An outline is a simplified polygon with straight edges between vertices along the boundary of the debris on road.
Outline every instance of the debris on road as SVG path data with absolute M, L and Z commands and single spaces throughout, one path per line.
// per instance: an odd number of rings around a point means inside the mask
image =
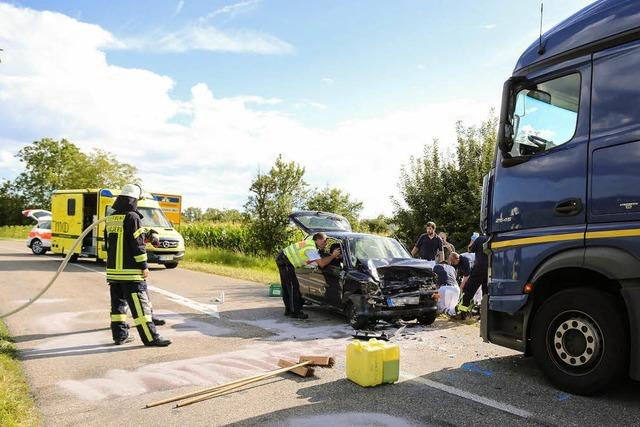
M 256 383 L 266 379 L 274 377 L 282 373 L 291 372 L 303 377 L 313 376 L 314 371 L 311 366 L 329 367 L 333 366 L 335 362 L 334 358 L 326 356 L 301 356 L 298 363 L 283 360 L 279 360 L 278 364 L 281 368 L 260 374 L 244 378 L 204 389 L 155 402 L 146 405 L 145 408 L 150 408 L 173 402 L 184 400 L 175 405 L 176 408 L 187 406 L 192 404 L 224 395 L 250 384 Z

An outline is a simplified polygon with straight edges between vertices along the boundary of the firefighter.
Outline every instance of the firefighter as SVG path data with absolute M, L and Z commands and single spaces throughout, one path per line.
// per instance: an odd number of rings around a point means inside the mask
M 322 231 L 313 235 L 312 239 L 308 239 L 288 246 L 279 252 L 275 260 L 279 270 L 282 289 L 282 295 L 285 308 L 285 316 L 290 316 L 299 319 L 307 319 L 308 315 L 301 310 L 303 303 L 299 288 L 299 284 L 294 269 L 303 267 L 309 264 L 315 263 L 318 267 L 323 268 L 328 265 L 334 260 L 340 258 L 341 254 L 341 250 L 339 247 L 334 249 L 331 254 L 325 257 L 321 257 L 319 251 L 324 249 L 327 244 L 327 236 Z
M 141 339 L 144 345 L 163 347 L 170 345 L 172 341 L 160 337 L 155 328 L 152 318 L 152 312 L 147 293 L 147 286 L 145 280 L 149 274 L 144 240 L 145 240 L 144 230 L 141 224 L 142 215 L 137 211 L 137 201 L 142 198 L 142 190 L 138 185 L 128 184 L 122 188 L 121 193 L 116 199 L 112 207 L 115 211 L 107 217 L 105 229 L 105 239 L 107 246 L 107 263 L 106 267 L 107 281 L 110 285 L 111 307 L 111 324 L 112 336 L 115 344 L 119 345 L 134 340 L 129 335 L 126 320 L 126 309 L 128 305 Z

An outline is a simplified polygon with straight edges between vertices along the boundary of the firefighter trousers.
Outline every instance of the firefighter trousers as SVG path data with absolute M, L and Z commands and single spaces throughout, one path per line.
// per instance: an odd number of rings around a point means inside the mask
M 111 329 L 114 342 L 122 341 L 128 337 L 127 310 L 128 306 L 143 344 L 147 345 L 159 337 L 155 327 L 152 321 L 152 311 L 147 292 L 147 286 L 145 281 L 136 281 L 134 282 L 109 282 L 110 287 L 111 307 Z
M 488 293 L 487 277 L 485 273 L 485 275 L 478 275 L 476 276 L 472 275 L 468 280 L 463 290 L 462 306 L 466 307 L 470 307 L 475 294 L 480 287 L 482 288 L 483 295 L 487 295 Z

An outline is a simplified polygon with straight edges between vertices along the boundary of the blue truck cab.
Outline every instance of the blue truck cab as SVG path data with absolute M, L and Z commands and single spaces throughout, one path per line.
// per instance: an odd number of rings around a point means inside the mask
M 490 255 L 489 294 L 483 298 L 481 335 L 487 341 L 533 355 L 541 369 L 555 386 L 572 393 L 596 394 L 627 377 L 640 381 L 640 2 L 631 0 L 596 1 L 554 27 L 533 43 L 519 58 L 512 76 L 504 85 L 494 166 L 484 180 L 481 213 L 481 228 L 490 237 L 485 248 Z

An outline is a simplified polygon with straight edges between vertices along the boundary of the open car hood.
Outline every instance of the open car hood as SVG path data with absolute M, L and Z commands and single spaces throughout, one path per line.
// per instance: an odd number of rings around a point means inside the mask
M 44 220 L 51 220 L 52 213 L 49 211 L 41 209 L 28 209 L 22 211 L 22 215 L 33 220 L 37 222 Z
M 347 219 L 339 215 L 331 213 L 318 211 L 298 211 L 289 215 L 289 219 L 304 232 L 308 234 L 319 232 L 327 232 L 336 231 L 351 232 L 352 230 L 351 226 Z

